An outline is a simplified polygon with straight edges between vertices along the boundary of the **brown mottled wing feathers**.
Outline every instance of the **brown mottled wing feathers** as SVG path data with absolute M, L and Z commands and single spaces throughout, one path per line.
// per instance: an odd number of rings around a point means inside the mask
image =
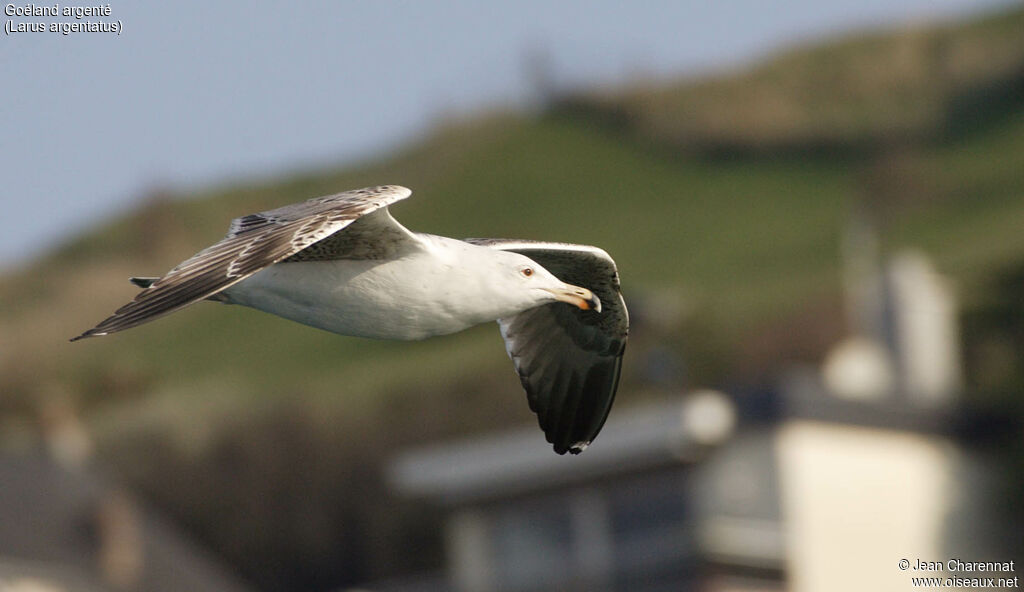
M 95 327 L 72 340 L 111 333 L 133 327 L 214 295 L 245 279 L 263 268 L 291 257 L 343 229 L 362 217 L 409 196 L 412 192 L 401 186 L 378 186 L 316 198 L 297 204 L 241 217 L 232 221 L 228 234 L 225 238 L 183 262 L 139 293 L 133 301 L 123 306 Z M 395 223 L 396 228 L 406 231 Z

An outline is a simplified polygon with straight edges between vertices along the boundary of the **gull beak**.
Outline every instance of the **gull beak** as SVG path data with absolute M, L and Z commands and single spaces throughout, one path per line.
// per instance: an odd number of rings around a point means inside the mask
M 554 295 L 556 300 L 576 306 L 582 310 L 593 310 L 600 313 L 602 309 L 600 299 L 589 290 L 581 287 L 566 284 L 562 287 L 553 289 L 545 289 L 549 292 Z

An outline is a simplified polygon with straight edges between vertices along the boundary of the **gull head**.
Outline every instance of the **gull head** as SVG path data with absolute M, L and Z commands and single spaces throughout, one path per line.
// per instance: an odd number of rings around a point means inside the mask
M 601 303 L 598 297 L 588 289 L 563 282 L 542 266 L 526 256 L 517 253 L 500 251 L 491 251 L 497 257 L 498 274 L 490 288 L 496 291 L 495 298 L 503 305 L 510 308 L 510 312 L 503 312 L 502 317 L 553 302 L 564 302 L 580 309 L 601 312 Z

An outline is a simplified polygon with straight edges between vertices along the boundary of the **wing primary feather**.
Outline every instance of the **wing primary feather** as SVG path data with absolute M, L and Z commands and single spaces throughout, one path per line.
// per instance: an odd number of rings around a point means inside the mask
M 577 415 L 571 430 L 572 438 L 572 444 L 578 443 L 589 444 L 597 434 L 603 426 L 613 401 L 612 396 L 603 400 L 593 395 L 606 389 L 610 383 L 612 392 L 616 390 L 618 381 L 617 372 L 618 363 L 614 362 L 610 364 L 601 364 L 594 367 L 588 374 L 582 389 L 584 396 L 583 408 Z M 609 365 L 616 376 L 608 376 Z
M 564 368 L 557 368 L 553 380 L 547 385 L 531 383 L 531 387 L 528 393 L 532 392 L 534 397 L 539 401 L 539 406 L 542 410 L 538 419 L 549 443 L 557 444 L 556 435 L 565 397 L 572 379 L 572 372 Z
M 564 394 L 559 405 L 556 423 L 554 425 L 555 432 L 553 438 L 557 453 L 564 454 L 574 442 L 572 428 L 575 422 L 577 413 L 583 394 L 583 384 L 577 371 L 573 370 L 569 372 L 570 379 L 564 389 Z
M 622 359 L 621 354 L 612 363 L 612 369 L 611 376 L 609 380 L 610 388 L 613 395 L 605 401 L 602 411 L 593 416 L 594 421 L 588 429 L 589 436 L 588 443 L 599 433 L 606 421 L 612 407 L 614 400 L 614 394 L 617 390 L 621 376 Z

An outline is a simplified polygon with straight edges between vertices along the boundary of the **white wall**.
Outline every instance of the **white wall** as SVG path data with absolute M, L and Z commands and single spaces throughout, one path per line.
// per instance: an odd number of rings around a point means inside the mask
M 898 569 L 900 559 L 944 561 L 942 542 L 944 524 L 953 501 L 953 473 L 957 452 L 945 439 L 910 433 L 808 421 L 793 421 L 781 427 L 776 443 L 780 467 L 782 516 L 788 547 L 788 576 L 793 592 L 904 591 L 912 589 L 910 577 L 930 574 Z

